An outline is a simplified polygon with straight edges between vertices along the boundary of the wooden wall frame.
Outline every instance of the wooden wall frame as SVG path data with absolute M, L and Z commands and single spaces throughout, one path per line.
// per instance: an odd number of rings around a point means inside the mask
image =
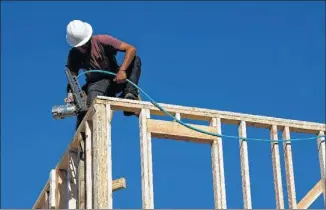
M 51 170 L 49 179 L 35 203 L 32 209 L 49 209 L 53 208 L 68 209 L 113 209 L 112 193 L 117 190 L 126 188 L 125 177 L 112 181 L 111 139 L 111 122 L 114 111 L 130 111 L 139 113 L 140 145 L 141 164 L 142 208 L 147 209 L 154 209 L 153 177 L 151 144 L 152 138 L 163 138 L 175 140 L 183 140 L 211 145 L 211 154 L 214 201 L 215 209 L 227 209 L 224 173 L 223 144 L 222 138 L 200 133 L 189 129 L 173 121 L 151 119 L 152 114 L 162 116 L 166 114 L 149 102 L 130 100 L 99 96 L 94 101 L 60 161 L 55 168 Z M 326 124 L 277 118 L 214 110 L 159 103 L 163 108 L 178 119 L 190 119 L 206 121 L 207 125 L 192 125 L 207 131 L 222 133 L 221 124 L 232 124 L 238 126 L 240 159 L 241 163 L 242 187 L 244 208 L 248 209 L 252 208 L 247 142 L 245 138 L 247 137 L 246 127 L 266 128 L 270 130 L 270 139 L 278 140 L 278 130 L 283 132 L 282 139 L 289 139 L 291 132 L 324 135 L 326 130 Z M 280 154 L 279 148 L 282 144 L 284 151 L 284 156 L 289 209 L 307 209 L 323 193 L 325 208 L 326 208 L 325 169 L 325 138 L 318 138 L 316 150 L 319 156 L 321 178 L 301 200 L 297 201 L 293 168 L 291 142 L 282 143 L 271 141 L 271 151 L 274 182 L 274 189 L 276 198 L 275 203 L 277 209 L 285 209 L 281 177 Z M 85 161 L 79 158 L 79 151 L 84 151 Z M 82 132 L 87 137 L 83 141 Z

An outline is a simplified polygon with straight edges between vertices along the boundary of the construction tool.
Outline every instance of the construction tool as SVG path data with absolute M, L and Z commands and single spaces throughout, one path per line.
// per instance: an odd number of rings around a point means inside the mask
M 86 98 L 79 84 L 77 76 L 73 76 L 70 71 L 66 66 L 65 71 L 65 73 L 67 77 L 71 90 L 72 91 L 68 93 L 68 96 L 67 101 L 65 105 L 57 105 L 52 107 L 52 115 L 54 119 L 63 119 L 67 117 L 71 117 L 75 116 L 80 112 L 87 111 Z M 74 101 L 70 101 L 70 96 L 72 96 L 73 100 Z

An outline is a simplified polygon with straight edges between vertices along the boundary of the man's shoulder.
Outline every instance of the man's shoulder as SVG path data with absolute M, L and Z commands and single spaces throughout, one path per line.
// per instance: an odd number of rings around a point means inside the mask
M 92 35 L 92 38 L 96 40 L 102 39 L 105 38 L 112 37 L 112 35 L 108 34 L 94 34 L 96 35 Z
M 120 40 L 109 34 L 96 34 L 98 35 L 93 35 L 92 38 L 96 41 L 102 44 L 107 46 L 107 45 L 115 47 L 115 48 L 119 48 L 119 46 L 120 46 L 122 42 Z
M 94 40 L 101 43 L 106 43 L 111 41 L 109 40 L 113 37 L 111 35 L 107 34 L 95 34 L 97 35 L 93 35 L 92 38 Z

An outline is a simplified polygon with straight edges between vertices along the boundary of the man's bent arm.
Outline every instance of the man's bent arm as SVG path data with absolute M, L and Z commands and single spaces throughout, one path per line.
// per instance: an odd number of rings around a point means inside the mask
M 114 37 L 109 35 L 101 35 L 100 37 L 100 41 L 106 45 L 110 45 L 111 46 L 118 51 L 126 52 L 125 53 L 125 54 L 123 62 L 121 66 L 120 65 L 120 70 L 126 71 L 128 68 L 133 59 L 136 54 L 136 48 L 133 46 Z
M 133 59 L 136 54 L 136 48 L 133 46 L 124 42 L 122 42 L 119 48 L 119 50 L 125 52 L 125 54 L 123 62 L 121 66 L 120 65 L 120 70 L 125 71 L 126 71 Z

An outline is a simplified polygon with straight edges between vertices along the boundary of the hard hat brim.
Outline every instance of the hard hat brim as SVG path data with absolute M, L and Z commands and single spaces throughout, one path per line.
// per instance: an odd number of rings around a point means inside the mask
M 79 47 L 83 45 L 88 42 L 91 37 L 92 37 L 93 31 L 92 26 L 90 24 L 86 23 L 85 24 L 87 28 L 88 34 L 83 40 L 76 44 L 71 42 L 68 37 L 68 35 L 66 35 L 66 39 L 68 43 L 71 47 Z

